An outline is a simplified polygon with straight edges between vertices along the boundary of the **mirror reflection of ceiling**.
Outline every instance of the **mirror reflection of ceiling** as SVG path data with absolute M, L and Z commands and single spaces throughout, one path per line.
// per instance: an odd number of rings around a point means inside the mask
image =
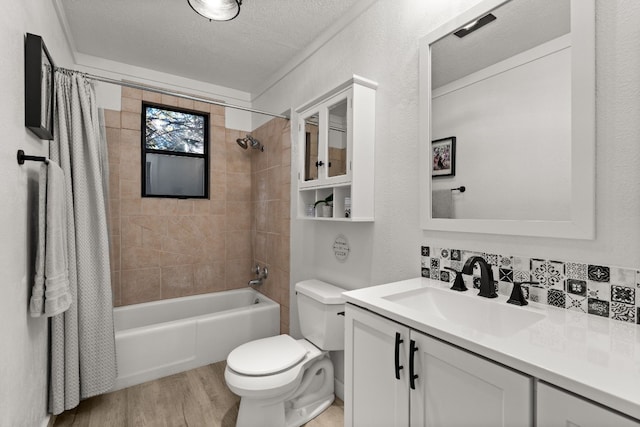
M 341 117 L 346 117 L 347 113 L 347 103 L 346 101 L 342 101 L 330 107 L 330 114 L 334 116 Z
M 253 93 L 265 89 L 263 85 L 326 31 L 352 9 L 356 9 L 372 0 L 260 0 L 244 1 L 238 18 L 225 22 L 211 22 L 195 13 L 185 0 L 54 0 L 61 4 L 75 49 L 80 53 Z
M 437 88 L 517 54 L 563 35 L 570 33 L 570 0 L 513 0 L 492 11 L 497 19 L 463 38 L 451 34 L 432 45 L 432 89 Z

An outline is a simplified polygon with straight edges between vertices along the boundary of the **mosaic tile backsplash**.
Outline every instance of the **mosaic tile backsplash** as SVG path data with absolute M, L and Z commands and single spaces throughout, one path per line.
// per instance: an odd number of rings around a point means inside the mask
M 456 275 L 446 268 L 461 271 L 466 260 L 472 256 L 482 256 L 492 267 L 498 294 L 510 295 L 514 282 L 537 282 L 537 285 L 522 285 L 526 298 L 531 301 L 621 321 L 640 324 L 640 271 L 634 269 L 533 258 L 485 253 L 465 250 L 421 246 L 421 276 L 453 284 Z M 463 276 L 468 287 L 479 288 L 480 272 L 477 266 L 472 276 Z

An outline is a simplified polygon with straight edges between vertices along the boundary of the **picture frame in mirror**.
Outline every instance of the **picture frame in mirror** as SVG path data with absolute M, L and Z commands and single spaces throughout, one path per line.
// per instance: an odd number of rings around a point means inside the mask
M 432 177 L 440 177 L 455 176 L 455 164 L 456 142 L 456 137 L 454 136 L 440 139 L 432 141 L 431 149 L 432 159 Z

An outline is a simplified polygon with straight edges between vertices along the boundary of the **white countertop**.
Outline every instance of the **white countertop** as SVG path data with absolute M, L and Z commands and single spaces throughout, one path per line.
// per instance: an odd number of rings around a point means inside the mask
M 343 296 L 347 302 L 370 310 L 398 322 L 560 387 L 639 419 L 640 415 L 640 325 L 633 324 L 531 302 L 525 307 L 514 306 L 514 317 L 518 310 L 533 311 L 544 314 L 543 319 L 509 336 L 495 336 L 472 327 L 448 321 L 425 310 L 411 309 L 383 297 L 426 287 L 440 288 L 464 298 L 473 298 L 479 304 L 506 304 L 507 297 L 502 295 L 494 299 L 488 299 L 477 296 L 477 290 L 473 289 L 460 293 L 448 290 L 450 284 L 426 278 L 416 278 L 407 280 L 345 292 Z

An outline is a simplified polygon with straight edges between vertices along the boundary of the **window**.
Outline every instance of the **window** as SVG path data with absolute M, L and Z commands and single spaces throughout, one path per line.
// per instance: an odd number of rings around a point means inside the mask
M 142 103 L 142 197 L 209 198 L 209 114 L 147 103 Z

